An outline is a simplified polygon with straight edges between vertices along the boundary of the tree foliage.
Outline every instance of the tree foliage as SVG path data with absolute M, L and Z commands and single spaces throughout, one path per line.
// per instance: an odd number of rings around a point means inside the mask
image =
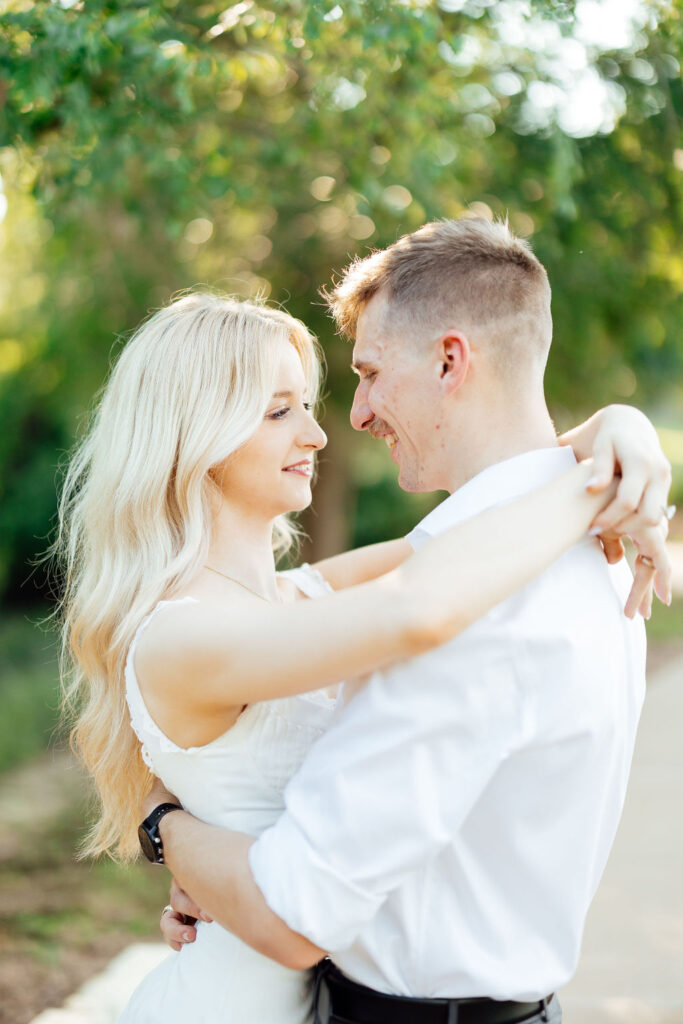
M 1 0 L 0 5 L 0 163 L 9 204 L 0 239 L 0 409 L 5 430 L 0 441 L 0 575 L 16 584 L 52 514 L 55 453 L 69 448 L 80 417 L 104 377 L 115 338 L 179 288 L 201 281 L 243 295 L 265 292 L 306 321 L 324 341 L 331 374 L 327 421 L 333 441 L 312 531 L 322 549 L 342 540 L 342 507 L 364 541 L 383 534 L 374 512 L 388 475 L 385 459 L 362 444 L 355 449 L 340 425 L 352 391 L 348 349 L 334 338 L 317 291 L 355 253 L 386 244 L 426 220 L 474 212 L 509 217 L 514 228 L 531 238 L 554 283 L 555 350 L 548 376 L 549 395 L 560 418 L 612 399 L 649 400 L 680 372 L 683 351 L 679 320 L 683 264 L 679 240 L 683 225 L 680 58 L 683 30 L 680 9 L 666 2 L 649 3 L 631 39 L 618 50 L 587 44 L 584 55 L 622 112 L 587 132 L 567 126 L 551 100 L 571 89 L 571 74 L 560 64 L 577 34 L 575 5 L 561 0 L 445 0 L 243 1 L 226 8 L 212 0 L 85 0 Z M 416 506 L 396 504 L 391 523 L 400 529 Z

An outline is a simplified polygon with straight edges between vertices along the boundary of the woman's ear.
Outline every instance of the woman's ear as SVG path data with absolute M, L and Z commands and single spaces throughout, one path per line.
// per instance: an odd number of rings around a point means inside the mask
M 440 338 L 438 343 L 439 373 L 442 386 L 447 394 L 453 393 L 461 387 L 465 381 L 469 370 L 471 355 L 471 348 L 467 336 L 458 331 L 449 331 Z

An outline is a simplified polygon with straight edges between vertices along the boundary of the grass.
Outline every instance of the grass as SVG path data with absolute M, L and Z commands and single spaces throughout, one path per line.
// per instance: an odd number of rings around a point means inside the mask
M 4 711 L 0 719 L 0 773 L 42 752 L 48 745 L 58 723 L 59 686 L 57 660 L 57 643 L 55 635 L 36 625 L 45 614 L 42 608 L 29 615 L 14 614 L 0 618 L 0 699 Z
M 664 644 L 673 641 L 683 641 L 683 596 L 674 598 L 669 608 L 654 599 L 651 618 L 647 624 L 648 641 L 651 645 Z
M 0 1024 L 26 1024 L 48 1006 L 59 1006 L 70 993 L 104 966 L 133 940 L 160 940 L 158 925 L 160 912 L 168 897 L 169 875 L 142 862 L 126 867 L 104 860 L 94 863 L 77 861 L 74 853 L 83 829 L 85 811 L 83 802 L 78 799 L 56 819 L 47 820 L 42 828 L 31 823 L 30 831 L 8 856 L 0 856 Z

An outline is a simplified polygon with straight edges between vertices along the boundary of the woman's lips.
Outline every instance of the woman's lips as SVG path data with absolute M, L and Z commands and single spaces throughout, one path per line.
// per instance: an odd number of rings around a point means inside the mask
M 312 474 L 312 465 L 309 461 L 304 461 L 284 468 L 282 472 L 287 472 L 302 476 L 309 478 Z

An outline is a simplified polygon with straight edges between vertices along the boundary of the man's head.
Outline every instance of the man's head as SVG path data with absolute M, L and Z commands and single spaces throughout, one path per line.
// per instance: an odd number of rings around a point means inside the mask
M 454 445 L 466 444 L 490 424 L 499 424 L 501 408 L 512 416 L 522 403 L 542 396 L 543 375 L 551 340 L 550 289 L 546 272 L 525 241 L 515 237 L 504 223 L 468 218 L 430 223 L 386 248 L 351 264 L 327 299 L 340 330 L 355 339 L 353 364 L 360 378 L 351 414 L 352 426 L 386 438 L 400 470 L 399 483 L 406 491 L 448 489 Z

